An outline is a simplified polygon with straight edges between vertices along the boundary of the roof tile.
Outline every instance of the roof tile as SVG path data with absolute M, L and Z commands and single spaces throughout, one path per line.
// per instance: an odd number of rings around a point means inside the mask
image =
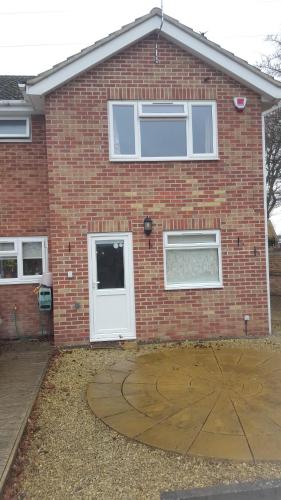
M 23 99 L 23 95 L 18 86 L 18 83 L 25 83 L 28 79 L 32 78 L 31 76 L 7 75 L 0 75 L 0 100 L 19 100 Z

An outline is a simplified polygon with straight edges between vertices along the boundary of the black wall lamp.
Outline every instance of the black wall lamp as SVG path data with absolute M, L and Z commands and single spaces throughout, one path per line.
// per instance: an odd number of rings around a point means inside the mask
M 152 227 L 153 223 L 151 218 L 147 216 L 147 218 L 146 216 L 143 223 L 144 227 L 144 233 L 148 236 L 150 235 L 152 231 Z

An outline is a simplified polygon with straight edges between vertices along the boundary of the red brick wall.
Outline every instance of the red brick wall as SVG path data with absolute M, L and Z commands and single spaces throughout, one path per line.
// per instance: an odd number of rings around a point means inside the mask
M 32 124 L 32 142 L 26 142 L 0 143 L 0 173 L 1 185 L 0 208 L 0 237 L 27 236 L 41 236 L 48 235 L 48 218 L 49 214 L 46 154 L 44 116 L 33 117 Z M 41 319 L 40 322 L 36 298 L 32 291 L 36 285 L 0 285 L 0 338 L 16 337 L 16 327 L 20 336 L 41 335 Z
M 16 339 L 24 337 L 37 337 L 49 335 L 51 330 L 51 317 L 50 313 L 44 312 L 40 312 L 37 305 L 37 296 L 33 291 L 36 286 L 35 284 L 31 285 L 17 284 L 19 285 L 1 285 L 0 294 L 1 292 L 0 309 L 0 339 Z
M 161 41 L 159 51 L 160 65 L 154 64 L 154 37 L 141 42 L 77 78 L 48 96 L 46 104 L 47 139 L 53 272 L 54 276 L 54 303 L 55 339 L 58 344 L 89 342 L 89 323 L 87 233 L 103 231 L 129 231 L 133 232 L 137 338 L 140 340 L 244 336 L 244 314 L 250 314 L 249 334 L 261 336 L 268 334 L 265 260 L 261 128 L 261 99 L 249 90 L 166 41 Z M 110 163 L 108 157 L 108 134 L 107 103 L 109 99 L 216 99 L 218 109 L 219 161 L 202 161 Z M 223 289 L 164 291 L 162 230 L 220 228 L 222 237 Z M 151 249 L 143 232 L 143 218 L 150 214 L 155 224 L 151 239 Z M 249 101 L 244 112 L 240 113 L 233 108 L 232 97 L 241 95 L 246 96 Z M 75 273 L 72 281 L 66 277 L 69 269 Z M 79 302 L 82 307 L 76 311 L 74 303 Z

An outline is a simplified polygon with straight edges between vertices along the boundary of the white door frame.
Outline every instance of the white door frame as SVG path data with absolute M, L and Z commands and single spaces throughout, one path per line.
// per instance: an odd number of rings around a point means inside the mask
M 88 271 L 89 293 L 89 315 L 90 337 L 90 342 L 101 341 L 116 341 L 132 339 L 136 339 L 135 314 L 135 305 L 134 282 L 133 251 L 133 246 L 132 233 L 127 233 L 116 232 L 112 233 L 90 233 L 87 235 L 88 251 Z M 128 243 L 128 258 L 124 260 L 124 269 L 128 277 L 126 281 L 130 290 L 130 304 L 131 330 L 130 334 L 122 337 L 121 339 L 116 337 L 100 335 L 95 335 L 94 316 L 94 303 L 95 299 L 94 288 L 95 284 L 94 279 L 94 259 L 97 257 L 91 253 L 93 247 L 92 242 L 94 238 L 98 238 L 102 239 L 105 238 L 118 239 L 124 237 Z

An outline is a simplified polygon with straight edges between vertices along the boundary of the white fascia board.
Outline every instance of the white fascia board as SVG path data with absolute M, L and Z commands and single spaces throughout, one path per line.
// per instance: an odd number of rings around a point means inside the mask
M 35 84 L 26 86 L 26 95 L 44 95 L 52 91 L 83 72 L 111 57 L 115 54 L 125 49 L 129 46 L 153 32 L 160 27 L 159 17 L 157 15 L 134 27 L 126 32 L 96 48 L 63 67 Z
M 212 66 L 214 66 L 223 72 L 242 83 L 246 86 L 251 88 L 260 94 L 264 94 L 273 99 L 281 99 L 281 87 L 266 79 L 256 73 L 249 68 L 229 57 L 220 51 L 208 45 L 196 37 L 194 37 L 171 23 L 165 21 L 163 25 L 162 31 L 170 40 L 179 44 L 184 48 L 199 58 L 204 60 Z

